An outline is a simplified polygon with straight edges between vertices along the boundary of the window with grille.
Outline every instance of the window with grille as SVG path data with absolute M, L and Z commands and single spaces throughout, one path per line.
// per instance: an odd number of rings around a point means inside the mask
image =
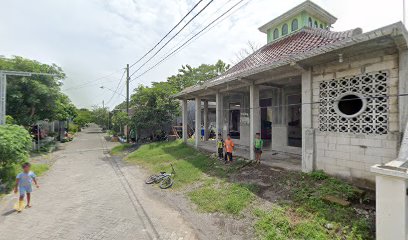
M 323 132 L 353 133 L 360 134 L 388 134 L 388 92 L 387 83 L 389 74 L 386 70 L 376 72 L 326 81 L 322 81 L 319 85 L 319 130 Z

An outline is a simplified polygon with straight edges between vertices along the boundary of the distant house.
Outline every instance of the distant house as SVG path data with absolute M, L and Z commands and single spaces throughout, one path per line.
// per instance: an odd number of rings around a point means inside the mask
M 263 139 L 270 143 L 268 148 L 283 152 L 302 154 L 302 170 L 308 172 L 317 169 L 322 169 L 331 174 L 349 178 L 373 180 L 374 176 L 370 172 L 370 165 L 387 162 L 396 158 L 400 147 L 400 137 L 408 118 L 408 97 L 397 95 L 407 93 L 408 75 L 408 67 L 407 32 L 402 23 L 395 23 L 370 32 L 364 33 L 358 28 L 343 32 L 332 32 L 329 27 L 337 21 L 335 17 L 311 1 L 306 1 L 260 27 L 259 30 L 267 35 L 267 44 L 234 66 L 222 75 L 202 84 L 187 88 L 176 96 L 186 105 L 188 100 L 194 100 L 197 106 L 201 106 L 202 101 L 216 102 L 216 124 L 218 131 L 224 135 L 230 133 L 238 144 L 246 146 L 253 146 L 255 133 L 261 132 Z M 201 111 L 196 111 L 196 119 L 201 119 Z M 249 147 L 250 151 L 250 159 L 254 158 L 253 148 Z M 201 127 L 201 122 L 197 122 L 196 128 Z M 186 116 L 186 106 L 182 109 Z

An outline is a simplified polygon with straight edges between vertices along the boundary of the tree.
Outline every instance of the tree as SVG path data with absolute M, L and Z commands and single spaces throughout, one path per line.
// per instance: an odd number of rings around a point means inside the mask
M 131 127 L 140 130 L 146 130 L 150 131 L 151 135 L 155 136 L 157 132 L 168 130 L 169 124 L 180 114 L 179 107 L 179 101 L 171 96 L 187 87 L 197 84 L 201 84 L 208 80 L 220 75 L 229 69 L 229 65 L 220 60 L 213 64 L 202 64 L 199 66 L 194 68 L 189 65 L 182 66 L 182 68 L 178 70 L 178 74 L 168 77 L 167 82 L 153 82 L 151 87 L 141 85 L 135 89 L 131 97 L 131 106 L 135 112 L 130 123 Z M 125 109 L 125 103 L 122 103 L 115 107 L 118 109 Z
M 229 69 L 230 66 L 224 62 L 219 59 L 215 64 L 211 65 L 207 64 L 202 64 L 198 67 L 194 68 L 189 65 L 183 65 L 181 69 L 178 70 L 179 74 L 168 77 L 168 82 L 171 86 L 174 92 L 178 92 L 182 90 L 187 87 L 192 86 L 196 84 L 201 84 L 206 81 L 210 79 L 214 78 L 220 75 Z
M 247 42 L 247 46 L 238 51 L 235 55 L 235 59 L 231 61 L 234 65 L 238 63 L 250 55 L 255 52 L 259 49 L 260 49 L 261 45 L 257 43 L 249 41 Z
M 7 95 L 7 114 L 13 117 L 18 124 L 25 125 L 30 125 L 34 123 L 38 120 L 46 119 L 53 120 L 61 120 L 72 115 L 74 107 L 70 102 L 67 96 L 63 95 L 60 90 L 60 80 L 65 78 L 65 74 L 61 68 L 54 64 L 49 65 L 41 63 L 37 61 L 15 56 L 12 58 L 0 58 L 0 69 L 5 70 L 55 74 L 57 77 L 38 75 L 33 75 L 29 77 L 13 76 L 8 76 Z
M 55 103 L 55 108 L 53 112 L 53 116 L 51 117 L 53 120 L 57 120 L 62 121 L 75 118 L 77 115 L 77 108 L 73 105 L 68 97 L 69 96 L 63 95 L 65 94 L 60 93 Z
M 126 112 L 121 111 L 116 111 L 112 117 L 112 124 L 114 128 L 114 130 L 121 132 L 125 125 L 129 124 L 129 118 Z
M 106 107 L 104 108 L 96 106 L 94 106 L 92 112 L 92 122 L 93 122 L 106 129 L 108 126 L 108 122 L 110 121 L 109 117 L 110 118 L 108 109 Z
M 141 85 L 137 88 L 132 96 L 132 105 L 135 106 L 135 113 L 132 119 L 133 128 L 149 130 L 154 137 L 158 130 L 164 130 L 165 127 L 173 121 L 174 117 L 178 115 L 179 111 L 179 105 L 178 101 L 171 97 L 172 93 L 170 83 L 166 82 L 160 82 L 156 83 L 153 83 L 151 87 L 148 87 Z
M 89 110 L 85 108 L 84 108 L 77 110 L 77 116 L 73 119 L 74 123 L 81 127 L 85 127 L 85 125 L 91 123 L 93 119 L 92 116 L 92 112 Z

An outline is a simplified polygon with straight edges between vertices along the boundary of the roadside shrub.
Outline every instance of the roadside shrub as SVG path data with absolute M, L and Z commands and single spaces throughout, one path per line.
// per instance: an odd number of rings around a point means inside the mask
M 68 127 L 69 131 L 73 133 L 77 133 L 79 130 L 80 129 L 78 125 L 73 123 L 69 123 Z
M 13 185 L 14 184 L 16 175 L 15 166 L 11 165 L 12 166 L 4 166 L 0 167 L 0 193 L 5 192 L 7 192 L 12 189 Z
M 0 128 L 0 176 L 1 184 L 5 184 L 8 189 L 14 180 L 15 176 L 14 165 L 27 161 L 31 142 L 32 139 L 27 130 L 20 126 L 14 125 L 1 125 Z
M 0 166 L 6 166 L 11 165 L 22 162 L 27 160 L 31 142 L 32 139 L 27 130 L 20 126 L 14 125 L 0 125 Z
M 15 121 L 13 117 L 9 115 L 6 115 L 6 124 L 15 124 Z
M 117 136 L 117 132 L 114 130 L 108 130 L 107 134 L 108 132 L 108 135 L 113 136 Z

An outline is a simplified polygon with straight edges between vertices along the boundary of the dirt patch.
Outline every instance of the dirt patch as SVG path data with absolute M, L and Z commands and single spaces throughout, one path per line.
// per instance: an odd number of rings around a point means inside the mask
M 268 201 L 274 202 L 280 200 L 288 200 L 292 191 L 291 186 L 289 179 L 294 182 L 301 181 L 300 176 L 297 180 L 299 173 L 290 171 L 285 171 L 283 170 L 262 165 L 254 165 L 250 164 L 243 168 L 239 171 L 233 174 L 229 177 L 230 181 L 234 182 L 243 183 L 250 183 L 258 186 L 259 188 L 258 196 Z
M 267 202 L 284 202 L 289 203 L 293 202 L 294 196 L 294 191 L 300 189 L 302 185 L 300 184 L 305 184 L 316 188 L 320 186 L 318 181 L 313 181 L 309 178 L 305 178 L 304 174 L 300 172 L 283 170 L 262 165 L 256 165 L 250 164 L 229 176 L 230 182 L 249 183 L 256 185 L 258 190 L 256 195 Z M 348 199 L 345 199 L 351 202 L 351 208 L 354 209 L 359 218 L 366 219 L 369 223 L 372 232 L 374 232 L 375 220 L 375 192 L 368 189 L 358 189 L 359 193 L 354 198 Z

